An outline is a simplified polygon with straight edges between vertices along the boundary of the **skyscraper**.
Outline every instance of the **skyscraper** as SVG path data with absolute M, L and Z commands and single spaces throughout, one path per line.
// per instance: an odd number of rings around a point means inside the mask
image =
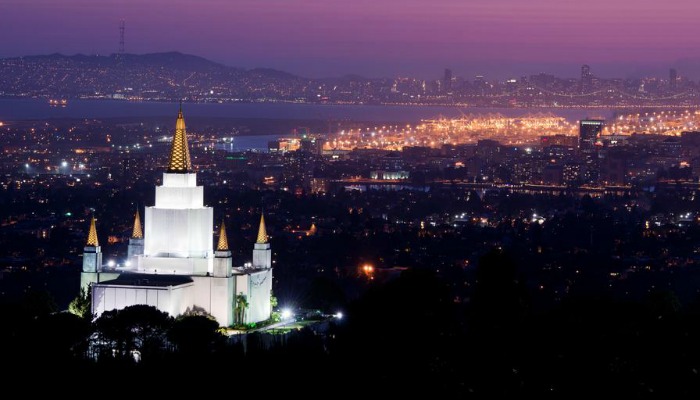
M 603 129 L 604 125 L 604 120 L 580 120 L 579 145 L 579 149 L 581 153 L 588 154 L 592 153 L 595 148 L 595 144 Z
M 443 83 L 444 91 L 449 93 L 452 89 L 452 80 L 453 78 L 451 69 L 445 69 L 444 74 L 444 79 Z
M 581 70 L 581 74 L 580 85 L 581 93 L 588 93 L 591 91 L 592 87 L 593 76 L 591 73 L 589 65 L 582 65 Z
M 671 90 L 675 90 L 677 88 L 677 84 L 678 78 L 677 70 L 673 68 L 671 68 L 669 72 L 669 86 Z

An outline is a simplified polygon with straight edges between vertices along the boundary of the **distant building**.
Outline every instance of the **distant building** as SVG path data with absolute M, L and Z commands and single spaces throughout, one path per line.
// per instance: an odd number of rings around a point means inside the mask
M 676 89 L 677 87 L 678 77 L 677 70 L 672 68 L 671 68 L 669 72 L 669 87 L 672 91 Z
M 601 160 L 599 182 L 604 185 L 617 186 L 626 184 L 628 172 L 628 159 L 629 157 L 627 153 L 623 151 L 615 151 L 607 153 L 605 158 Z
M 544 184 L 551 185 L 561 185 L 563 181 L 563 174 L 564 170 L 562 165 L 547 165 L 543 170 L 542 176 L 542 180 Z
M 409 173 L 405 168 L 405 162 L 399 152 L 390 151 L 379 160 L 379 169 L 370 172 L 370 179 L 389 180 L 393 180 L 408 179 Z
M 555 135 L 547 136 L 540 136 L 540 142 L 543 147 L 552 146 L 556 145 L 559 146 L 578 147 L 578 138 L 575 136 L 571 136 L 560 134 Z
M 444 70 L 444 74 L 443 87 L 445 92 L 450 92 L 452 89 L 452 83 L 453 79 L 452 70 L 450 69 L 446 69 Z
M 593 76 L 590 69 L 590 65 L 582 65 L 581 70 L 581 74 L 580 83 L 581 93 L 590 93 L 592 89 L 593 81 Z
M 579 141 L 579 149 L 581 153 L 589 154 L 594 152 L 597 139 L 601 135 L 604 125 L 604 120 L 580 120 Z
M 576 186 L 580 184 L 582 180 L 582 166 L 577 163 L 566 163 L 563 167 L 563 183 L 568 186 Z
M 322 154 L 323 146 L 323 138 L 309 135 L 304 135 L 300 142 L 300 149 L 301 151 L 309 154 L 320 155 Z

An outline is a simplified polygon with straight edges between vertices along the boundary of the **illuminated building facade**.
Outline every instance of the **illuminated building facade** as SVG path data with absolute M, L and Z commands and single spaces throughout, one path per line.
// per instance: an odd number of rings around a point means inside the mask
M 242 267 L 233 267 L 224 222 L 220 225 L 217 248 L 213 249 L 213 209 L 204 205 L 203 187 L 197 185 L 196 174 L 191 165 L 184 120 L 181 109 L 177 119 L 167 170 L 163 175 L 162 185 L 156 187 L 155 206 L 146 207 L 143 231 L 138 211 L 135 216 L 133 230 L 128 249 L 127 261 L 120 267 L 103 266 L 94 219 L 92 220 L 83 259 L 82 287 L 92 286 L 92 313 L 98 316 L 107 311 L 138 304 L 151 305 L 174 316 L 190 313 L 206 313 L 214 317 L 221 326 L 258 322 L 268 319 L 271 314 L 270 302 L 272 278 L 271 250 L 267 238 L 264 218 L 261 217 L 259 232 L 253 251 L 253 261 Z M 236 307 L 242 307 L 243 311 L 237 312 Z
M 604 126 L 604 120 L 580 120 L 579 141 L 579 148 L 582 153 L 592 153 L 595 149 L 595 145 L 598 138 L 601 134 Z

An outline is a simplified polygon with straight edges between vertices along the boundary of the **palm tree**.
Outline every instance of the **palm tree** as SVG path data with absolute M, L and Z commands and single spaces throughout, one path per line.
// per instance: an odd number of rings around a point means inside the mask
M 245 320 L 245 312 L 249 305 L 246 295 L 241 292 L 236 296 L 236 306 L 235 310 L 236 318 L 236 322 L 239 324 L 244 324 Z

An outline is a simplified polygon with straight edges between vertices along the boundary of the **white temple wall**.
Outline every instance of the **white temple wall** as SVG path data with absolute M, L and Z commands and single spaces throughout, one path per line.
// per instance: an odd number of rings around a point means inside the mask
M 115 285 L 101 284 L 94 287 L 92 293 L 92 311 L 99 317 L 103 312 L 116 309 L 120 310 L 130 306 L 140 304 L 149 305 L 154 307 L 173 316 L 178 316 L 184 312 L 183 306 L 189 303 L 188 299 L 191 298 L 192 284 L 181 285 L 174 287 L 135 287 Z
M 141 273 L 164 274 L 189 275 L 199 275 L 204 276 L 213 270 L 213 258 L 179 258 L 157 257 L 151 257 L 141 256 L 138 259 L 136 272 Z
M 188 208 L 199 208 L 203 207 L 203 187 L 199 186 L 195 187 L 174 187 L 156 186 L 156 200 L 155 207 L 160 208 L 185 209 Z
M 209 207 L 194 209 L 165 209 L 154 207 L 146 207 L 145 212 L 145 236 L 144 255 L 149 256 L 182 257 L 209 257 L 213 255 L 213 237 L 212 233 L 213 221 L 213 209 Z

